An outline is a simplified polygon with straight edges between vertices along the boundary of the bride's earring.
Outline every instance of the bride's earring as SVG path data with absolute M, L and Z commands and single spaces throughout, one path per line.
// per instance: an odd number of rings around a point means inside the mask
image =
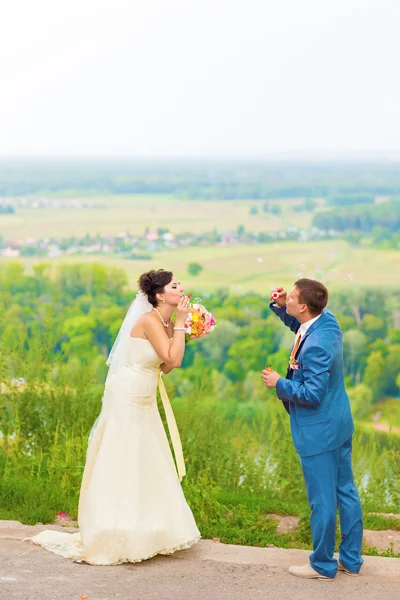
M 165 303 L 165 299 L 163 299 L 162 302 Z

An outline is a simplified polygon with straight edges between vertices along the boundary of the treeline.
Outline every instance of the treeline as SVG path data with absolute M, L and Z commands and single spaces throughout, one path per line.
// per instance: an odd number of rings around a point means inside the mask
M 169 194 L 190 199 L 269 199 L 302 197 L 306 198 L 329 197 L 337 204 L 360 202 L 377 195 L 389 195 L 400 194 L 400 163 L 390 162 L 328 162 L 228 161 L 122 161 L 118 162 L 94 161 L 66 161 L 4 161 L 0 163 L 0 196 L 17 196 L 21 195 L 72 192 L 123 194 Z
M 400 201 L 395 200 L 387 202 L 383 202 L 379 204 L 350 206 L 332 209 L 328 211 L 319 212 L 314 215 L 313 221 L 313 225 L 321 229 L 331 229 L 342 232 L 349 230 L 353 230 L 365 233 L 371 233 L 376 227 L 381 228 L 390 233 L 395 233 L 399 231 L 400 227 Z
M 96 371 L 100 391 L 106 372 L 105 359 L 117 334 L 126 310 L 135 295 L 128 287 L 125 272 L 95 264 L 62 265 L 55 271 L 47 264 L 34 267 L 33 274 L 26 274 L 19 263 L 7 263 L 0 267 L 1 310 L 0 327 L 2 381 L 6 385 L 13 379 L 22 378 L 31 383 L 50 384 L 87 366 Z M 253 294 L 242 296 L 232 295 L 222 288 L 203 300 L 207 307 L 215 313 L 219 324 L 214 333 L 203 340 L 189 342 L 182 370 L 167 376 L 176 396 L 187 397 L 201 388 L 204 394 L 221 399 L 231 398 L 235 412 L 239 403 L 244 411 L 257 401 L 264 401 L 266 392 L 259 374 L 266 364 L 270 364 L 284 376 L 286 372 L 289 351 L 294 337 L 270 311 L 268 298 Z M 363 416 L 369 413 L 373 404 L 386 396 L 398 396 L 400 392 L 400 288 L 391 290 L 348 288 L 331 295 L 329 307 L 338 317 L 344 336 L 345 370 L 346 380 L 356 415 Z M 51 381 L 41 381 L 41 373 L 48 372 L 51 365 Z
M 362 204 L 374 204 L 375 198 L 373 194 L 364 194 L 354 193 L 352 194 L 336 194 L 327 198 L 327 204 L 331 206 L 350 206 Z

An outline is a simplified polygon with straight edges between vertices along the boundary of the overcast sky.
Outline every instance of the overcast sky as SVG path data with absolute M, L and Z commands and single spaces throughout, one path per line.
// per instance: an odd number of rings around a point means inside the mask
M 290 152 L 400 152 L 400 0 L 10 0 L 2 5 L 0 27 L 0 156 L 264 156 Z

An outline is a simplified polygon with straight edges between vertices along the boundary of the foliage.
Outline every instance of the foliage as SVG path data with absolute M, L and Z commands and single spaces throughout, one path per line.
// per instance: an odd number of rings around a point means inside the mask
M 51 521 L 57 512 L 67 512 L 75 517 L 89 431 L 100 409 L 105 369 L 105 358 L 132 297 L 122 273 L 97 265 L 74 268 L 67 264 L 54 273 L 43 264 L 29 276 L 17 264 L 1 266 L 0 373 L 0 518 L 17 519 L 28 523 Z M 267 360 L 283 373 L 292 337 L 286 337 L 282 324 L 270 311 L 266 300 L 258 295 L 234 296 L 222 290 L 207 299 L 207 306 L 219 318 L 219 326 L 211 336 L 188 345 L 182 369 L 174 371 L 165 379 L 182 436 L 188 475 L 184 482 L 185 493 L 204 536 L 242 544 L 309 547 L 308 511 L 300 464 L 292 443 L 287 415 L 273 392 L 262 385 L 260 371 Z M 339 310 L 345 338 L 345 365 L 353 411 L 357 419 L 367 419 L 374 404 L 390 389 L 398 394 L 400 364 L 398 339 L 393 312 L 397 310 L 396 293 L 384 298 L 371 290 L 336 296 L 331 304 Z M 378 434 L 370 428 L 358 425 L 354 443 L 355 478 L 366 512 L 395 512 L 400 502 L 400 440 L 394 433 Z M 278 535 L 275 520 L 265 516 L 271 513 L 302 515 L 300 528 L 294 533 Z M 390 369 L 390 376 L 381 377 L 382 369 Z M 376 528 L 385 524 L 377 519 L 372 522 Z M 393 399 L 393 414 L 399 414 Z
M 330 230 L 330 229 L 341 232 L 350 230 L 357 231 L 364 233 L 374 233 L 375 241 L 379 241 L 380 234 L 397 234 L 400 228 L 400 202 L 396 201 L 389 201 L 378 204 L 352 205 L 333 209 L 315 214 L 313 220 L 314 226 L 323 229 Z
M 196 262 L 189 262 L 187 268 L 187 272 L 192 276 L 196 276 L 201 273 L 202 269 L 203 271 L 203 266 L 200 264 Z

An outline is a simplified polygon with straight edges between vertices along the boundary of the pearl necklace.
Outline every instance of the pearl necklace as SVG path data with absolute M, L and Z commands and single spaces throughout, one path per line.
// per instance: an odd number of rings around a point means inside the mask
M 165 322 L 160 311 L 157 308 L 153 307 L 153 310 L 156 311 L 161 321 L 165 328 L 166 328 L 170 325 L 171 321 L 171 319 L 169 319 L 168 323 Z

